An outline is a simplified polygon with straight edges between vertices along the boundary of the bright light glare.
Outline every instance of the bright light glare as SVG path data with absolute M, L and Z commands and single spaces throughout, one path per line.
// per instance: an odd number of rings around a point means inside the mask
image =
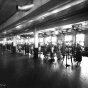
M 82 46 L 84 46 L 84 42 L 85 36 L 84 34 L 78 34 L 77 33 L 76 38 L 77 43 L 78 43 Z
M 4 38 L 3 41 L 6 41 L 6 38 Z
M 68 5 L 67 5 L 65 6 L 60 8 L 52 11 L 51 14 L 54 14 L 58 12 L 68 8 L 72 6 Z
M 58 27 L 53 27 L 55 28 L 50 28 L 39 31 L 41 32 L 39 33 L 43 32 L 52 31 L 56 31 L 54 30 Z
M 28 43 L 28 39 L 26 39 L 25 42 Z
M 23 26 L 21 25 L 16 26 L 17 29 L 19 29 Z
M 45 43 L 51 42 L 51 37 L 50 36 L 48 37 L 45 38 Z
M 21 39 L 21 43 L 23 43 L 23 39 Z
M 56 36 L 54 37 L 54 35 L 52 38 L 52 42 L 57 42 L 57 37 Z
M 77 34 L 76 36 L 76 40 L 79 41 L 84 41 L 85 36 L 83 35 L 85 34 Z
M 58 31 L 55 31 L 56 36 L 58 33 Z
M 21 36 L 17 35 L 17 38 L 20 39 L 20 37 Z
M 61 26 L 62 29 L 71 28 L 72 26 L 70 25 L 72 24 L 68 25 Z
M 43 19 L 51 14 L 52 13 L 46 13 L 42 15 L 37 17 L 35 20 Z
M 30 43 L 34 43 L 34 38 L 31 38 L 29 39 Z
M 8 40 L 8 43 L 11 44 L 12 42 L 12 40 Z
M 65 41 L 69 41 L 68 42 L 72 40 L 72 35 L 66 35 L 65 37 Z

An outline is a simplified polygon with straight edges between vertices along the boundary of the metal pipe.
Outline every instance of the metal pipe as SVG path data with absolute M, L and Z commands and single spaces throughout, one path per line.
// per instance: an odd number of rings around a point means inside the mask
M 16 0 L 16 1 L 18 5 L 18 10 L 28 10 L 30 9 L 34 6 L 33 1 L 35 0 Z

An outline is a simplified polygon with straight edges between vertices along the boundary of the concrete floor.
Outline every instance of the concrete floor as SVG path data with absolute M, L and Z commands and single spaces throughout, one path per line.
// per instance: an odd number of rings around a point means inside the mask
M 41 60 L 33 60 L 32 58 L 28 58 L 28 56 L 16 55 L 11 54 L 9 51 L 1 51 L 0 49 L 0 88 L 88 88 L 88 59 L 87 57 L 83 57 L 83 59 L 81 65 L 77 67 L 75 61 L 73 64 L 73 69 L 71 66 L 67 68 L 65 66 L 65 61 L 64 61 L 63 65 L 60 61 L 55 63 L 44 62 Z M 68 60 L 68 64 L 70 64 L 70 60 Z

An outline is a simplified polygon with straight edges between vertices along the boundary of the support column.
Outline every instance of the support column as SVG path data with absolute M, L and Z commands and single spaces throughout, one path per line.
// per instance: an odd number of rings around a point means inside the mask
M 4 38 L 3 41 L 3 50 L 7 49 L 6 48 L 5 43 L 6 45 L 6 38 Z
M 38 32 L 36 28 L 35 27 L 34 36 L 34 59 L 38 59 Z
M 15 36 L 13 36 L 13 42 L 12 49 L 12 53 L 16 53 L 16 43 L 17 37 Z
M 46 35 L 45 38 L 43 35 L 43 41 L 45 46 L 46 41 L 45 43 L 45 39 Z
M 77 45 L 76 38 L 76 30 L 75 33 L 75 45 Z
M 76 37 L 74 32 L 72 35 L 73 44 L 76 44 Z

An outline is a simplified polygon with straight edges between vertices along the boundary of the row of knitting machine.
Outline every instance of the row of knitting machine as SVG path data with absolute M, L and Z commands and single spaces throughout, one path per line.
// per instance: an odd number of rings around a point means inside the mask
M 48 61 L 56 63 L 58 61 L 63 61 L 66 66 L 66 67 L 70 65 L 70 66 L 73 65 L 73 61 L 75 60 L 75 56 L 76 52 L 75 48 L 77 43 L 79 43 L 83 49 L 84 43 L 84 34 L 82 34 L 80 30 L 79 25 L 73 26 L 74 25 L 69 25 L 66 27 L 70 26 L 69 28 L 63 27 L 57 27 L 44 30 L 38 32 L 38 43 L 39 41 L 38 48 L 38 56 L 41 60 Z M 17 37 L 14 38 L 16 38 L 15 42 L 16 46 L 16 53 L 18 53 L 23 55 L 27 55 L 30 57 L 28 58 L 33 58 L 34 54 L 34 34 L 32 31 L 31 33 L 27 33 L 15 36 Z M 13 50 L 13 36 L 11 37 L 9 37 L 1 39 L 0 44 L 0 48 L 6 50 L 10 51 L 11 53 Z M 69 62 L 70 59 L 70 64 L 68 64 Z M 80 38 L 81 36 L 81 40 Z

